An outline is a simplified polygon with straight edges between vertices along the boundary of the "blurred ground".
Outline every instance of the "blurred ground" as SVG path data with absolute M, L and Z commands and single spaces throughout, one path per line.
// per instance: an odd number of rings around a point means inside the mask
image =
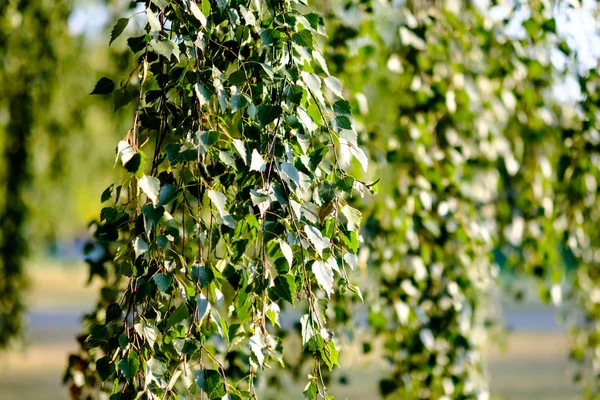
M 0 355 L 0 399 L 5 400 L 67 400 L 68 396 L 61 382 L 67 353 L 76 348 L 74 337 L 79 327 L 79 316 L 93 305 L 96 290 L 84 286 L 87 276 L 85 268 L 78 265 L 63 266 L 45 262 L 35 264 L 29 269 L 33 282 L 31 289 L 28 337 L 29 344 L 23 349 Z M 510 305 L 505 308 L 507 324 L 513 329 L 506 339 L 507 350 L 503 352 L 496 348 L 490 348 L 490 370 L 492 378 L 491 387 L 494 400 L 569 400 L 581 398 L 576 385 L 572 383 L 567 358 L 567 340 L 562 329 L 555 324 L 553 309 L 534 303 L 529 302 L 523 305 Z M 377 383 L 382 368 L 377 363 L 340 371 L 349 378 L 349 386 L 335 385 L 332 390 L 338 399 L 375 399 L 378 388 Z M 353 362 L 359 355 L 352 355 Z

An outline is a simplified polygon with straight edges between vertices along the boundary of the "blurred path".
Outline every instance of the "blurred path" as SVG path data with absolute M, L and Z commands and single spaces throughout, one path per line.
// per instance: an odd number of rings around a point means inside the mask
M 87 309 L 72 309 L 50 310 L 46 309 L 40 310 L 31 310 L 28 314 L 27 320 L 28 332 L 27 338 L 36 343 L 64 343 L 68 341 L 73 341 L 81 326 L 81 316 L 89 310 Z

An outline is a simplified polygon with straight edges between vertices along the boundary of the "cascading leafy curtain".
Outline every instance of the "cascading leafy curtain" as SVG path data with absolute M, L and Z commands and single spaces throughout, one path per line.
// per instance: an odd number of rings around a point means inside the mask
M 91 398 L 104 391 L 114 399 L 135 398 L 143 393 L 153 398 L 175 398 L 179 395 L 207 395 L 209 399 L 255 397 L 255 379 L 262 369 L 284 362 L 283 338 L 274 333 L 282 308 L 296 306 L 303 313 L 295 320 L 302 328 L 302 345 L 313 360 L 305 391 L 308 397 L 328 396 L 321 372 L 338 364 L 337 340 L 329 326 L 327 308 L 331 298 L 361 295 L 349 277 L 357 262 L 361 213 L 347 203 L 349 198 L 368 190 L 368 185 L 352 177 L 353 168 L 367 168 L 366 154 L 359 148 L 349 102 L 343 98 L 341 83 L 330 73 L 316 40 L 324 34 L 321 16 L 295 1 L 207 1 L 197 2 L 154 1 L 146 3 L 146 33 L 126 40 L 137 61 L 130 74 L 119 82 L 104 77 L 98 82 L 92 94 L 114 94 L 116 109 L 132 101 L 136 106 L 131 129 L 117 147 L 117 160 L 129 173 L 125 179 L 110 186 L 102 195 L 103 209 L 95 231 L 96 245 L 87 256 L 93 272 L 105 281 L 97 308 L 87 316 L 81 352 L 71 356 L 66 378 L 73 398 Z M 116 40 L 130 23 L 124 17 L 113 26 L 111 41 Z

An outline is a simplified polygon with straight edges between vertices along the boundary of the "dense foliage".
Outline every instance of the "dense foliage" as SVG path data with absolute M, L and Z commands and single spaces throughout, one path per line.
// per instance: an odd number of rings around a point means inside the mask
M 381 394 L 411 398 L 478 398 L 487 391 L 480 348 L 485 331 L 486 293 L 492 287 L 496 273 L 491 262 L 492 241 L 489 226 L 491 216 L 481 212 L 490 206 L 497 192 L 494 186 L 478 187 L 495 172 L 493 155 L 483 149 L 493 149 L 493 141 L 499 133 L 480 128 L 489 121 L 484 95 L 477 85 L 477 79 L 488 66 L 483 61 L 481 45 L 499 48 L 493 29 L 484 27 L 484 17 L 475 9 L 468 8 L 459 15 L 435 9 L 413 15 L 409 9 L 374 3 L 370 5 L 355 5 L 340 13 L 339 23 L 332 37 L 332 57 L 353 89 L 360 92 L 356 103 L 362 111 L 360 130 L 376 167 L 373 173 L 382 177 L 380 192 L 369 207 L 364 236 L 369 250 L 369 269 L 375 282 L 369 301 L 369 322 L 374 334 L 383 336 L 385 357 L 393 367 L 380 383 Z M 362 18 L 351 18 L 358 11 Z
M 314 360 L 305 391 L 308 397 L 327 396 L 321 370 L 338 364 L 336 340 L 326 321 L 328 298 L 361 294 L 350 282 L 349 274 L 356 265 L 361 213 L 347 203 L 348 198 L 369 188 L 348 174 L 354 159 L 366 169 L 367 158 L 358 145 L 349 103 L 343 97 L 339 81 L 330 75 L 315 40 L 323 34 L 322 18 L 296 2 L 204 2 L 153 1 L 146 6 L 146 34 L 126 40 L 138 63 L 128 76 L 118 83 L 102 77 L 91 94 L 113 94 L 116 109 L 132 101 L 138 103 L 132 128 L 117 146 L 118 161 L 130 174 L 122 181 L 108 187 L 101 198 L 107 204 L 96 227 L 97 244 L 86 253 L 93 273 L 106 281 L 96 311 L 86 317 L 88 329 L 82 338 L 82 353 L 71 356 L 68 374 L 73 398 L 93 398 L 98 391 L 112 393 L 111 398 L 135 398 L 140 392 L 173 399 L 179 394 L 205 393 L 209 398 L 245 398 L 255 396 L 255 380 L 260 371 L 275 363 L 284 364 L 282 339 L 272 332 L 280 323 L 280 311 L 287 305 L 307 309 L 297 320 L 302 329 L 302 345 Z M 122 33 L 130 21 L 121 18 L 112 30 L 111 43 Z
M 556 196 L 559 206 L 561 222 L 567 221 L 567 228 L 563 236 L 568 254 L 575 256 L 578 263 L 574 276 L 574 291 L 570 294 L 583 311 L 583 321 L 572 317 L 569 320 L 572 330 L 572 346 L 571 357 L 580 363 L 581 369 L 577 378 L 582 378 L 587 389 L 586 393 L 591 399 L 600 396 L 600 354 L 597 350 L 600 343 L 600 327 L 598 323 L 600 316 L 598 289 L 600 281 L 599 269 L 600 255 L 595 245 L 599 239 L 598 222 L 600 217 L 598 213 L 598 204 L 600 172 L 599 166 L 598 107 L 598 88 L 600 84 L 600 77 L 597 70 L 591 70 L 587 76 L 579 78 L 582 92 L 587 94 L 581 105 L 583 116 L 582 124 L 573 129 L 566 131 L 563 138 L 565 145 L 557 165 L 557 179 L 561 187 Z M 593 366 L 590 372 L 588 362 L 591 358 Z
M 552 10 L 541 2 L 518 6 L 493 22 L 486 12 L 467 4 L 457 10 L 423 7 L 408 7 L 360 1 L 334 11 L 331 58 L 343 83 L 353 90 L 359 115 L 359 130 L 382 179 L 381 192 L 368 207 L 364 231 L 379 298 L 369 298 L 371 328 L 384 336 L 386 357 L 394 367 L 389 377 L 381 381 L 382 395 L 397 393 L 408 398 L 478 398 L 486 395 L 486 379 L 481 380 L 484 363 L 479 349 L 494 322 L 490 317 L 489 296 L 496 284 L 497 272 L 491 261 L 501 264 L 509 274 L 539 279 L 541 300 L 558 303 L 573 296 L 586 312 L 583 326 L 579 313 L 571 313 L 569 321 L 573 327 L 573 357 L 585 365 L 586 353 L 597 357 L 597 318 L 593 240 L 597 184 L 594 152 L 597 130 L 595 100 L 596 72 L 583 69 L 577 54 L 557 32 Z M 554 98 L 553 91 L 569 75 L 579 76 L 583 102 Z M 596 373 L 587 374 L 590 398 L 598 395 Z M 528 9 L 520 24 L 524 34 L 514 34 L 513 16 Z M 566 65 L 556 67 L 556 52 Z M 567 266 L 576 266 L 576 272 L 568 274 Z
M 332 58 L 341 81 L 355 92 L 359 130 L 381 178 L 380 193 L 366 209 L 365 237 L 379 298 L 370 298 L 370 324 L 375 334 L 384 334 L 386 357 L 394 367 L 389 377 L 381 381 L 382 395 L 396 393 L 408 398 L 477 398 L 486 395 L 485 365 L 479 350 L 494 322 L 490 317 L 489 294 L 497 284 L 496 262 L 515 275 L 539 279 L 541 299 L 559 304 L 571 280 L 578 289 L 573 294 L 587 312 L 583 329 L 578 318 L 571 318 L 574 328 L 573 356 L 583 362 L 588 348 L 595 355 L 597 316 L 591 294 L 594 289 L 593 248 L 587 235 L 595 233 L 593 205 L 596 191 L 593 149 L 597 126 L 594 105 L 595 72 L 582 70 L 575 53 L 558 33 L 550 7 L 540 3 L 517 6 L 502 19 L 492 21 L 485 10 L 466 4 L 455 10 L 360 1 L 333 11 Z M 583 103 L 558 102 L 551 92 L 569 74 L 580 75 Z M 520 23 L 525 35 L 508 32 L 514 16 L 526 7 L 529 11 Z M 559 69 L 551 59 L 557 51 L 567 62 Z M 587 253 L 574 275 L 565 271 Z

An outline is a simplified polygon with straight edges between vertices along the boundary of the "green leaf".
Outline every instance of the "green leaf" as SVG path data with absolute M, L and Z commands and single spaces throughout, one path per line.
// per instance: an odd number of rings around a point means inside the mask
M 96 84 L 94 90 L 89 94 L 94 95 L 103 95 L 112 93 L 114 90 L 115 86 L 114 82 L 110 79 L 105 77 L 102 77 Z
M 120 348 L 123 350 L 126 350 L 129 344 L 129 339 L 126 333 L 120 335 L 118 340 Z
M 233 139 L 232 142 L 235 149 L 240 156 L 244 163 L 245 164 L 247 165 L 247 153 L 246 148 L 244 142 L 238 139 Z
M 312 266 L 312 270 L 319 285 L 323 290 L 327 293 L 328 297 L 333 293 L 333 270 L 332 266 L 330 262 L 324 262 L 321 260 L 316 260 Z
M 210 104 L 211 96 L 212 98 L 212 93 L 204 84 L 200 83 L 196 83 L 194 86 L 195 93 L 197 97 L 201 107 L 205 105 Z
M 114 365 L 110 362 L 110 358 L 106 356 L 101 358 L 96 361 L 96 370 L 98 374 L 103 381 L 106 381 L 111 376 L 114 371 Z
M 279 118 L 282 112 L 282 108 L 280 106 L 266 105 L 262 105 L 258 107 L 257 115 L 258 117 L 258 122 L 263 126 L 267 125 L 274 121 L 275 119 Z
M 151 176 L 145 175 L 139 179 L 139 185 L 142 190 L 152 202 L 155 208 L 157 205 L 159 196 L 160 188 L 160 181 L 158 178 Z
M 292 268 L 293 264 L 293 252 L 291 248 L 288 243 L 281 239 L 279 239 L 278 242 L 281 250 L 289 266 L 289 268 Z
M 137 333 L 146 340 L 150 347 L 153 347 L 159 337 L 160 333 L 156 326 L 148 323 L 139 323 L 134 325 L 134 328 Z
M 223 216 L 228 215 L 226 211 L 225 210 L 226 201 L 226 197 L 223 193 L 217 192 L 211 189 L 207 193 L 209 198 L 213 203 L 216 207 L 220 215 Z
M 195 1 L 191 0 L 189 4 L 191 13 L 193 14 L 196 19 L 200 22 L 203 27 L 206 27 L 207 21 L 207 19 L 195 2 Z
M 271 202 L 271 198 L 268 193 L 263 189 L 259 189 L 259 191 L 252 189 L 250 191 L 250 195 L 253 206 L 258 207 L 261 217 L 263 217 L 270 206 Z
M 283 206 L 287 205 L 287 196 L 283 189 L 281 185 L 277 184 L 272 185 L 274 195 L 277 201 L 278 202 Z
M 170 4 L 170 0 L 152 0 L 153 5 L 154 4 L 162 10 L 163 10 Z
M 113 93 L 114 110 L 115 112 L 121 108 L 125 106 L 131 102 L 133 98 L 132 93 L 126 90 L 118 90 Z
M 349 176 L 346 176 L 345 178 L 341 180 L 336 184 L 336 188 L 348 194 L 352 194 L 352 191 L 354 187 L 355 179 Z
M 343 259 L 351 268 L 352 269 L 354 270 L 358 264 L 358 257 L 354 254 L 349 252 L 345 254 L 344 253 Z
M 292 35 L 292 40 L 297 44 L 302 47 L 308 48 L 311 49 L 313 48 L 313 37 L 312 32 L 306 29 L 302 30 Z
M 158 223 L 163 216 L 165 211 L 163 207 L 159 207 L 155 208 L 150 204 L 146 204 L 142 207 L 142 211 L 144 216 L 144 223 L 146 232 L 150 232 Z
M 165 249 L 170 246 L 170 242 L 168 238 L 167 237 L 163 235 L 160 235 L 156 237 L 156 241 L 159 247 L 164 250 Z
M 143 176 L 144 172 L 146 157 L 145 153 L 141 151 L 137 151 L 131 158 L 124 166 L 127 171 L 139 177 Z
M 134 152 L 129 142 L 122 140 L 119 144 L 117 148 L 117 153 L 123 165 L 127 171 L 132 173 L 138 176 L 142 176 L 144 171 L 144 167 L 146 163 L 146 155 L 143 151 Z
M 216 0 L 217 5 L 220 10 L 222 11 L 228 6 L 229 2 L 229 0 Z
M 101 203 L 103 203 L 111 199 L 112 195 L 112 189 L 113 191 L 114 184 L 112 184 L 104 190 L 101 196 Z
M 327 62 L 320 52 L 313 49 L 312 54 L 313 58 L 317 61 L 322 70 L 328 75 L 330 74 L 328 67 Z
M 267 309 L 266 314 L 271 323 L 274 327 L 277 326 L 281 327 L 280 324 L 279 317 L 280 313 L 280 309 L 278 305 L 275 303 L 271 303 Z
M 111 45 L 113 41 L 117 39 L 122 33 L 124 31 L 128 24 L 129 20 L 128 18 L 120 18 L 114 26 L 111 32 L 111 40 L 110 38 L 109 46 Z
M 146 9 L 147 20 L 150 27 L 150 32 L 152 33 L 156 32 L 160 32 L 162 28 L 160 22 L 157 18 L 156 16 L 150 8 Z
M 210 0 L 202 0 L 202 11 L 205 16 L 210 16 L 211 12 L 211 7 Z
M 359 287 L 355 285 L 348 285 L 348 289 L 352 292 L 356 294 L 363 303 L 364 301 L 364 299 L 361 291 Z
M 360 147 L 352 145 L 350 145 L 350 151 L 353 156 L 358 160 L 364 172 L 366 173 L 368 169 L 368 159 L 365 153 Z
M 335 119 L 335 123 L 338 129 L 350 130 L 354 129 L 353 124 L 353 119 L 345 115 L 341 115 L 343 116 L 336 116 Z
M 195 373 L 195 381 L 198 386 L 204 391 L 210 400 L 222 399 L 226 395 L 226 391 L 222 376 L 218 371 L 210 369 L 201 369 Z
M 189 318 L 189 312 L 186 304 L 182 304 L 182 305 L 178 307 L 175 311 L 172 312 L 167 321 L 167 323 L 165 327 L 165 333 L 171 327 L 182 322 L 184 320 L 188 318 Z
M 342 90 L 342 86 L 340 81 L 336 78 L 332 76 L 331 76 L 324 78 L 324 82 L 327 88 L 329 88 L 335 95 L 339 97 L 343 97 Z
M 247 8 L 242 5 L 240 5 L 240 14 L 241 12 L 243 19 L 244 17 L 245 25 L 248 26 L 254 26 L 256 23 L 256 19 L 252 11 L 248 10 Z
M 127 44 L 131 51 L 135 54 L 141 51 L 145 48 L 147 44 L 150 39 L 150 35 L 144 35 L 136 37 L 131 37 L 127 39 Z
M 338 359 L 339 353 L 335 346 L 334 340 L 330 340 L 326 345 L 323 350 L 322 354 L 323 360 L 329 368 L 329 371 L 332 371 L 335 365 L 339 366 Z
M 316 228 L 310 225 L 305 225 L 304 230 L 309 240 L 313 245 L 318 255 L 322 257 L 323 250 L 331 248 L 331 243 L 329 239 L 322 236 L 321 232 Z M 317 217 L 318 219 L 318 215 L 316 213 Z
M 198 316 L 198 324 L 202 324 L 202 321 L 206 318 L 210 311 L 211 307 L 210 303 L 206 297 L 203 293 L 199 293 L 196 297 L 197 310 Z
M 336 192 L 333 184 L 329 181 L 321 181 L 318 186 L 317 190 L 319 201 L 323 204 L 335 200 L 336 196 Z
M 303 394 L 304 394 L 304 398 L 308 400 L 311 399 L 317 399 L 318 397 L 319 390 L 317 385 L 315 381 L 311 379 L 304 389 Z
M 319 212 L 318 208 L 314 203 L 308 202 L 301 206 L 300 211 L 301 216 L 305 218 L 308 221 L 316 225 L 319 221 Z
M 201 265 L 194 265 L 192 268 L 192 278 L 194 282 L 198 284 L 203 288 L 207 287 L 211 283 L 214 278 L 214 275 L 211 269 L 205 266 Z
M 347 100 L 343 99 L 339 99 L 334 103 L 333 108 L 334 113 L 339 116 L 345 116 L 351 118 L 352 116 L 351 105 Z
M 264 362 L 265 356 L 262 350 L 266 348 L 266 346 L 263 338 L 260 334 L 258 329 L 251 338 L 249 342 L 252 353 L 256 358 L 258 362 L 258 364 L 262 369 Z
M 114 303 L 109 305 L 106 311 L 106 323 L 116 320 L 121 318 L 122 314 L 122 310 L 119 304 L 118 303 Z
M 305 314 L 300 318 L 301 325 L 301 329 L 302 343 L 305 348 L 311 340 L 315 335 L 315 332 L 312 325 L 312 319 L 309 314 Z
M 108 335 L 108 331 L 106 325 L 102 324 L 94 324 L 90 330 L 90 335 L 92 339 L 97 340 L 103 340 L 107 339 Z
M 236 169 L 236 162 L 231 152 L 227 151 L 221 151 L 223 150 L 219 151 L 219 160 L 224 164 L 231 168 Z
M 217 143 L 220 137 L 219 132 L 215 131 L 201 131 L 197 133 L 198 140 L 201 147 L 204 152 L 207 152 L 210 147 Z
M 147 365 L 150 370 L 154 376 L 160 377 L 166 374 L 168 371 L 166 363 L 162 360 L 158 358 L 152 357 L 147 361 Z
M 169 275 L 166 275 L 162 273 L 158 273 L 154 275 L 153 279 L 155 283 L 161 292 L 166 293 L 167 293 L 172 284 L 173 280 L 173 277 Z
M 339 130 L 340 136 L 342 138 L 346 140 L 350 145 L 357 146 L 358 135 L 357 133 L 352 126 L 352 122 L 350 119 L 350 128 L 348 129 L 343 128 Z M 335 119 L 341 119 L 345 118 L 347 119 L 348 118 L 343 116 L 339 116 Z
M 303 80 L 307 86 L 313 93 L 315 95 L 320 92 L 321 85 L 321 81 L 318 75 L 314 74 L 304 71 L 303 70 L 301 74 Z
M 129 380 L 131 380 L 139 370 L 140 363 L 138 354 L 133 350 L 131 350 L 127 359 L 122 359 L 119 363 L 119 367 L 125 377 Z
M 272 66 L 269 65 L 264 63 L 261 63 L 259 64 L 266 76 L 267 77 L 266 81 L 273 81 L 274 77 L 274 72 Z
M 150 43 L 151 48 L 158 54 L 163 56 L 169 60 L 174 55 L 179 62 L 180 52 L 178 45 L 172 41 L 167 39 L 159 41 L 152 39 Z
M 260 154 L 256 149 L 253 149 L 251 159 L 250 171 L 252 171 L 265 172 L 266 168 L 266 163 L 263 158 Z
M 295 183 L 298 188 L 300 185 L 300 178 L 298 170 L 291 164 L 286 162 L 282 162 L 280 166 L 280 169 L 282 173 L 282 178 L 287 181 L 288 181 L 288 183 L 291 181 Z
M 324 146 L 316 149 L 309 155 L 310 165 L 311 169 L 316 170 L 319 166 L 327 154 L 328 152 L 328 148 Z
M 246 95 L 242 94 L 237 94 L 232 96 L 231 97 L 231 103 L 232 111 L 236 112 L 244 108 L 249 104 L 252 102 L 250 100 Z
M 148 251 L 148 245 L 144 240 L 139 237 L 136 237 L 133 242 L 134 252 L 136 256 L 136 258 L 140 257 L 141 255 Z
M 182 195 L 182 189 L 169 184 L 165 184 L 160 190 L 159 198 L 158 202 L 157 207 L 166 206 L 172 203 Z
M 360 211 L 346 204 L 341 209 L 341 213 L 345 216 L 348 221 L 347 227 L 349 231 L 358 231 L 361 225 L 362 215 Z
M 274 279 L 273 284 L 272 291 L 277 297 L 287 301 L 294 306 L 294 299 L 296 292 L 296 285 L 292 276 L 288 274 L 282 274 L 284 275 L 279 275 Z
M 278 42 L 278 41 L 281 36 L 281 32 L 278 31 L 273 29 L 265 29 L 260 33 L 261 41 L 262 39 L 262 44 L 266 46 L 271 45 L 272 45 Z

